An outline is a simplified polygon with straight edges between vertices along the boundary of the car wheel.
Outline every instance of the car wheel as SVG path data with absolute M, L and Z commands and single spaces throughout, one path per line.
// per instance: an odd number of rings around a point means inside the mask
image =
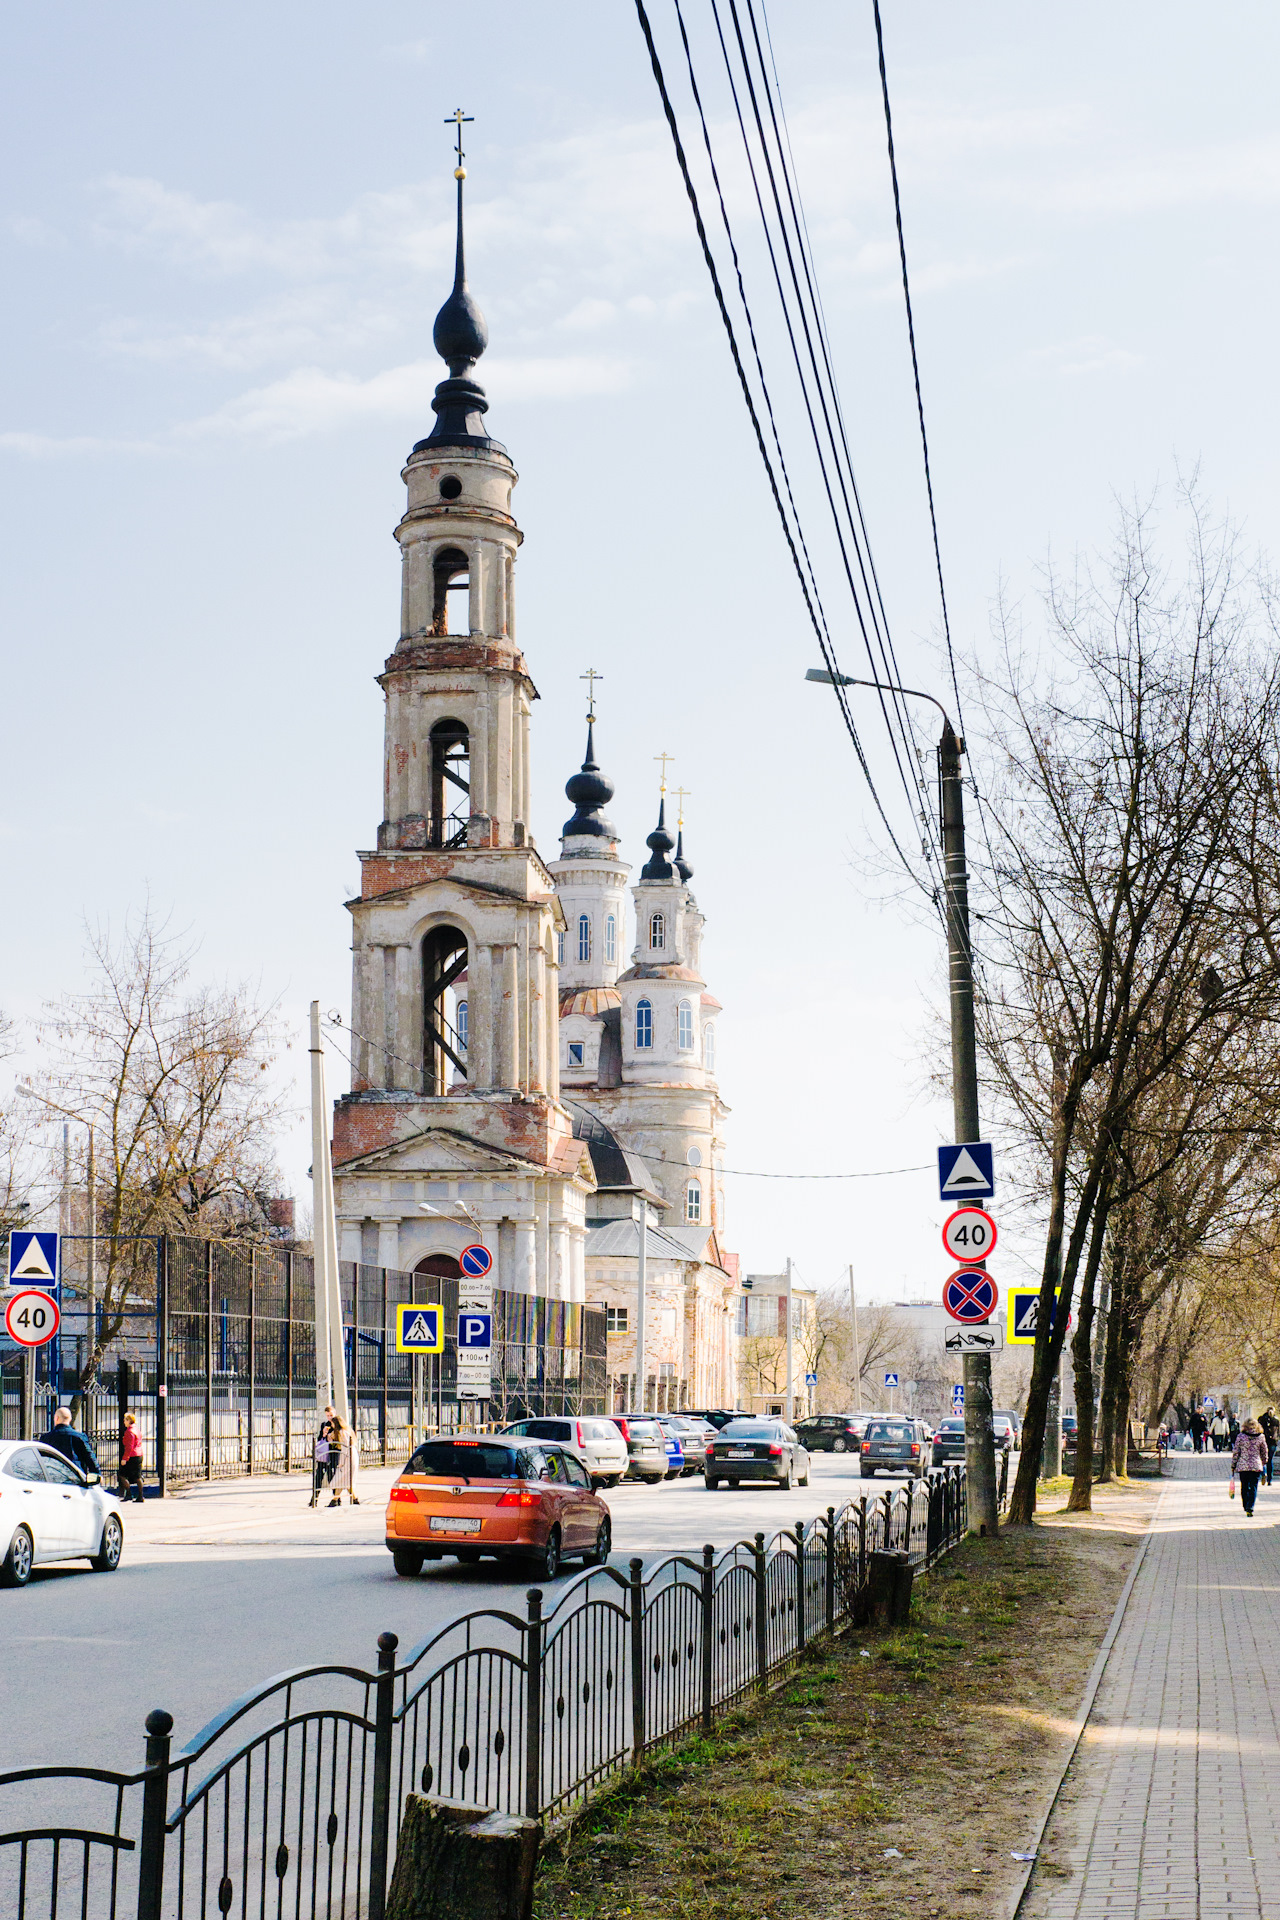
M 874 1478 L 876 1468 L 863 1465 L 860 1470 L 861 1478 Z
M 842 1436 L 838 1436 L 833 1442 L 832 1449 L 834 1453 L 841 1454 L 846 1451 L 846 1444 L 845 1440 Z
M 424 1554 L 420 1551 L 407 1548 L 393 1549 L 393 1567 L 398 1576 L 415 1576 L 421 1572 L 424 1561 Z
M 106 1518 L 98 1551 L 90 1560 L 91 1567 L 98 1572 L 112 1572 L 118 1568 L 123 1546 L 123 1528 L 117 1515 L 110 1513 Z
M 19 1526 L 12 1537 L 9 1548 L 0 1567 L 0 1584 L 11 1587 L 24 1587 L 29 1579 L 33 1561 L 33 1543 L 31 1533 L 23 1526 Z
M 611 1549 L 611 1521 L 607 1515 L 602 1521 L 597 1532 L 594 1548 L 585 1556 L 585 1563 L 589 1565 L 602 1566 L 607 1562 Z
M 793 1463 L 789 1461 L 784 1476 L 776 1483 L 779 1488 L 784 1488 L 789 1491 L 793 1489 L 795 1482 L 795 1476 Z
M 807 1469 L 799 1481 L 800 1487 L 807 1488 L 810 1483 L 810 1475 Z
M 616 1473 L 606 1477 L 604 1483 L 607 1488 L 612 1489 L 617 1487 L 620 1483 L 624 1476 L 620 1473 Z
M 708 1475 L 705 1478 L 705 1486 L 708 1491 L 712 1491 L 717 1490 L 720 1484 L 718 1477 Z
M 536 1577 L 546 1582 L 554 1581 L 559 1576 L 561 1557 L 561 1535 L 558 1527 L 553 1527 L 550 1532 L 545 1549 L 534 1558 L 534 1572 Z
M 658 1474 L 642 1474 L 640 1477 L 644 1483 L 651 1486 L 658 1484 L 663 1480 L 665 1476 Z

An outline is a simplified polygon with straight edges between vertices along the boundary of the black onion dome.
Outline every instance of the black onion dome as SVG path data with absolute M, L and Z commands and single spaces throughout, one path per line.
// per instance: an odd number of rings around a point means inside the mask
M 467 289 L 464 280 L 455 286 L 436 316 L 433 331 L 433 342 L 437 353 L 448 363 L 452 377 L 459 378 L 469 372 L 488 345 L 487 325 L 476 301 Z
M 675 876 L 675 870 L 666 856 L 671 852 L 675 844 L 665 827 L 665 795 L 660 802 L 659 820 L 656 828 L 647 838 L 646 843 L 652 851 L 652 857 L 641 870 L 641 878 L 645 880 L 672 880 Z
M 433 322 L 433 341 L 436 351 L 448 364 L 451 377 L 439 383 L 431 404 L 438 418 L 429 436 L 415 445 L 414 454 L 431 447 L 464 446 L 505 451 L 486 434 L 483 416 L 490 406 L 483 388 L 469 374 L 488 345 L 488 331 L 484 316 L 466 284 L 463 216 L 463 169 L 457 169 L 457 225 L 454 286 Z
M 562 837 L 585 836 L 616 840 L 618 831 L 598 810 L 614 796 L 615 785 L 601 772 L 595 759 L 593 722 L 589 721 L 586 755 L 580 772 L 571 777 L 565 787 L 566 796 L 574 803 L 575 813 L 562 829 Z
M 674 862 L 675 868 L 683 882 L 687 884 L 693 873 L 693 869 L 690 863 L 685 859 L 683 844 L 683 834 L 681 829 L 678 833 Z

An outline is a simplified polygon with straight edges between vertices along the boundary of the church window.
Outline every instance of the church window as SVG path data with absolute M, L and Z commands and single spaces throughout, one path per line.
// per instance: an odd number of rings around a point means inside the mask
M 466 1051 L 468 1043 L 468 1002 L 465 998 L 457 1002 L 457 1029 L 461 1045 L 461 1050 Z
M 605 922 L 605 959 L 607 964 L 613 964 L 616 959 L 616 924 L 615 915 L 609 914 Z
M 661 949 L 665 944 L 665 915 L 660 912 L 654 912 L 651 917 L 649 935 L 649 944 L 651 949 Z
M 557 933 L 557 963 L 559 967 L 563 968 L 565 961 L 565 933 L 562 931 Z
M 651 1003 L 646 999 L 641 999 L 636 1006 L 635 1044 L 637 1049 L 647 1049 L 653 1046 L 653 1013 Z
M 592 930 L 590 917 L 585 913 L 579 916 L 578 927 L 578 960 L 582 963 L 589 962 L 592 954 Z
M 607 1320 L 607 1333 L 624 1333 L 628 1331 L 628 1308 L 624 1306 L 606 1306 Z
M 685 1219 L 688 1224 L 700 1224 L 702 1213 L 702 1190 L 699 1180 L 691 1180 L 686 1187 L 685 1198 Z
M 691 1002 L 683 1000 L 679 1003 L 677 1018 L 678 1029 L 677 1042 L 680 1051 L 691 1051 L 693 1047 L 693 1011 Z
M 465 935 L 457 928 L 443 924 L 430 930 L 422 945 L 423 987 L 423 1092 L 430 1096 L 446 1095 L 456 1073 L 466 1079 L 466 1042 L 458 1026 L 459 1003 L 455 998 L 456 986 L 466 975 L 468 954 Z
M 439 491 L 442 498 L 453 500 L 460 497 L 462 490 L 462 483 L 456 475 L 447 475 L 440 480 Z
M 703 1037 L 703 1056 L 705 1068 L 710 1071 L 715 1069 L 715 1057 L 716 1047 L 715 1026 L 714 1021 L 705 1027 Z
M 433 725 L 430 735 L 429 843 L 436 847 L 456 847 L 465 844 L 470 818 L 470 771 L 468 730 L 460 720 L 444 719 Z
M 584 1064 L 584 1043 L 580 1042 L 576 1043 L 570 1042 L 568 1046 L 568 1064 L 570 1068 L 581 1068 Z
M 469 595 L 469 562 L 465 552 L 454 548 L 443 548 L 433 556 L 433 602 L 432 637 L 443 637 L 451 631 L 465 633 L 470 630 Z

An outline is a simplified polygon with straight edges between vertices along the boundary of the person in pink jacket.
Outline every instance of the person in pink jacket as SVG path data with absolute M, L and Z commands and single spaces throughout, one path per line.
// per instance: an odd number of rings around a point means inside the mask
M 1266 1469 L 1269 1449 L 1261 1427 L 1255 1419 L 1249 1418 L 1243 1424 L 1233 1446 L 1231 1458 L 1233 1471 L 1239 1476 L 1242 1508 L 1246 1516 L 1253 1516 L 1259 1481 Z

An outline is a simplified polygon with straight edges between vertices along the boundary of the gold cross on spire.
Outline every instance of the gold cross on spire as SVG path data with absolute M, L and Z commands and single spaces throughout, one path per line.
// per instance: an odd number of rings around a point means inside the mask
M 452 115 L 448 116 L 444 124 L 455 124 L 456 128 L 457 152 L 457 161 L 460 169 L 464 158 L 464 152 L 462 144 L 462 125 L 473 123 L 474 116 L 465 115 L 461 108 L 457 108 Z
M 683 801 L 693 790 L 687 790 L 682 787 L 674 790 L 677 799 L 678 811 L 677 823 L 678 827 L 683 827 Z
M 660 787 L 661 794 L 665 796 L 667 790 L 666 779 L 667 762 L 673 761 L 674 757 L 665 752 L 653 757 L 662 764 L 662 769 Z
M 597 680 L 602 680 L 605 676 L 591 667 L 579 678 L 588 682 L 589 690 L 589 702 L 588 721 L 593 722 L 595 717 L 594 694 L 594 685 Z

